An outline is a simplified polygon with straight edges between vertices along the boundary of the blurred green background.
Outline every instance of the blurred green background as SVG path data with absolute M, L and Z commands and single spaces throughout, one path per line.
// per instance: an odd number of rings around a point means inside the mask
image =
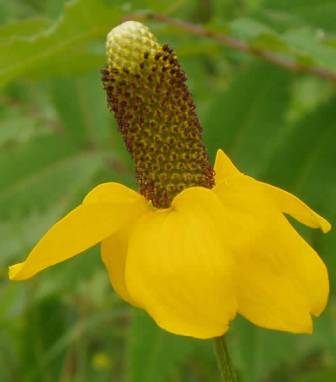
M 17 283 L 7 281 L 7 265 L 23 259 L 31 247 L 46 229 L 81 200 L 88 190 L 101 182 L 115 180 L 136 188 L 132 164 L 119 135 L 112 115 L 108 113 L 99 71 L 104 65 L 104 42 L 106 33 L 127 15 L 150 11 L 200 24 L 209 30 L 228 35 L 245 43 L 257 52 L 271 52 L 300 65 L 306 71 L 318 66 L 336 74 L 336 1 L 332 0 L 140 0 L 131 1 L 83 0 L 67 2 L 63 0 L 0 0 L 0 316 L 0 381 L 85 382 L 123 381 L 128 382 L 186 382 L 217 381 L 218 377 L 211 341 L 201 341 L 169 335 L 157 328 L 147 316 L 121 302 L 111 288 L 97 248 L 47 271 L 30 281 Z M 197 36 L 164 23 L 147 21 L 160 41 L 167 42 L 175 49 L 186 72 L 204 129 L 206 142 L 212 159 L 218 146 L 224 148 L 243 171 L 295 193 L 335 224 L 336 210 L 336 98 L 335 81 L 314 75 L 295 73 L 267 63 L 253 54 L 245 54 L 219 44 L 214 39 Z M 336 381 L 336 334 L 335 267 L 336 231 L 327 234 L 298 228 L 319 252 L 329 267 L 332 287 L 331 299 L 327 310 L 316 322 L 313 336 L 299 336 L 258 329 L 239 317 L 233 324 L 228 337 L 232 354 L 243 382 L 321 382 Z

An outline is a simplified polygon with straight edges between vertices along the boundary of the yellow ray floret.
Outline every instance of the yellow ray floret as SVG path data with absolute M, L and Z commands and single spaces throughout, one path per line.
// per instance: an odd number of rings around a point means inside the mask
M 221 336 L 227 329 L 229 321 L 234 317 L 237 307 L 234 286 L 233 258 L 227 249 L 225 241 L 221 233 L 221 226 L 224 215 L 220 201 L 212 191 L 201 187 L 192 187 L 176 196 L 169 209 L 148 212 L 138 222 L 134 231 L 129 240 L 128 256 L 125 269 L 125 279 L 127 288 L 133 299 L 146 309 L 161 327 L 171 332 L 202 338 Z
M 89 193 L 81 204 L 52 227 L 35 247 L 24 262 L 10 267 L 9 276 L 11 280 L 23 280 L 31 277 L 45 268 L 68 259 L 101 242 L 102 259 L 108 271 L 113 287 L 124 300 L 147 311 L 162 328 L 173 333 L 201 338 L 208 338 L 221 335 L 228 329 L 229 323 L 238 312 L 255 324 L 267 328 L 299 333 L 310 333 L 312 329 L 312 315 L 319 315 L 325 307 L 328 296 L 328 273 L 321 259 L 289 223 L 284 214 L 289 214 L 304 224 L 327 232 L 331 225 L 300 200 L 289 193 L 240 173 L 227 156 L 219 149 L 215 165 L 216 185 L 212 190 L 201 187 L 191 187 L 178 194 L 167 209 L 156 209 L 138 193 L 118 183 L 106 183 L 98 186 Z
M 116 183 L 107 183 L 99 186 L 92 190 L 86 197 L 83 204 L 73 210 L 52 227 L 37 244 L 33 249 L 25 261 L 10 267 L 9 272 L 10 279 L 15 280 L 22 280 L 27 279 L 44 269 L 48 267 L 68 259 L 80 253 L 105 239 L 129 222 L 134 220 L 136 217 L 147 205 L 143 197 L 131 190 L 123 186 Z

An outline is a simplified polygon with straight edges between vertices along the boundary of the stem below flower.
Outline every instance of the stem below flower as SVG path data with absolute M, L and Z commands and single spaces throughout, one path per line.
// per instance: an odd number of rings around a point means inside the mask
M 218 367 L 220 371 L 222 382 L 238 382 L 237 374 L 230 358 L 230 357 L 224 336 L 214 338 L 214 346 L 215 352 L 217 359 Z

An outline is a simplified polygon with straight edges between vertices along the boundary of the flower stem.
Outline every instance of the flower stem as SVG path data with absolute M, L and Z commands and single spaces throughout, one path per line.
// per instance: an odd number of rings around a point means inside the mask
M 214 346 L 215 352 L 217 359 L 218 367 L 220 371 L 222 382 L 238 382 L 238 378 L 230 357 L 224 336 L 214 338 Z

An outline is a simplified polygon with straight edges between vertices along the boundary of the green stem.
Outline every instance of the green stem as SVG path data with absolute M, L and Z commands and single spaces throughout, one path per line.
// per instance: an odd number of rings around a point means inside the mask
M 222 382 L 238 382 L 237 374 L 230 358 L 227 346 L 223 335 L 222 337 L 218 337 L 214 338 L 215 343 L 214 344 L 215 352 L 217 359 L 218 367 L 220 371 Z

